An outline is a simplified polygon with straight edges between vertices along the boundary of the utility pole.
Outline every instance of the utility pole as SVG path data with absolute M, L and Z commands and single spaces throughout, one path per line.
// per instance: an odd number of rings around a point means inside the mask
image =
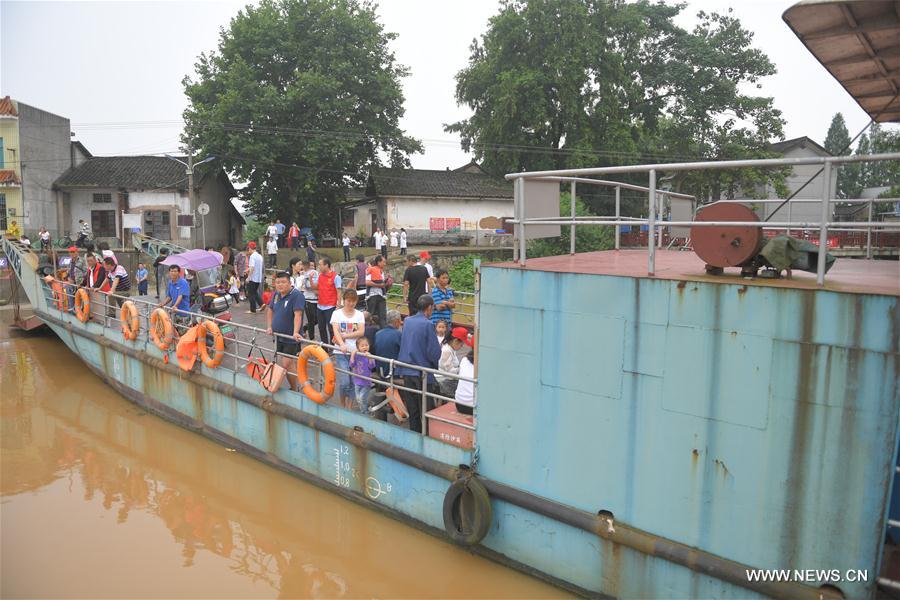
M 195 210 L 193 176 L 193 152 L 192 145 L 188 144 L 187 166 L 187 170 L 189 198 L 190 207 L 192 212 Z M 205 228 L 203 228 L 203 243 L 202 248 L 206 249 L 205 232 Z M 203 218 L 201 215 L 201 223 L 203 223 Z
M 188 181 L 188 195 L 192 213 L 196 210 L 200 213 L 201 219 L 202 238 L 203 248 L 206 248 L 205 229 L 205 214 L 209 212 L 209 207 L 204 204 L 200 207 L 195 208 L 194 203 L 194 184 L 193 182 L 194 168 L 200 165 L 216 159 L 216 156 L 209 156 L 195 164 L 193 160 L 193 148 L 189 144 L 187 155 L 187 163 L 166 153 L 165 157 L 186 166 L 186 173 Z

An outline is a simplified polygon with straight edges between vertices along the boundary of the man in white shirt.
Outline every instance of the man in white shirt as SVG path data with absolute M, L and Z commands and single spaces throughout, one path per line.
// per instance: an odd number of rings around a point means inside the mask
M 373 235 L 374 245 L 377 253 L 381 253 L 382 243 L 382 238 L 380 230 L 376 229 Z
M 269 268 L 275 268 L 277 263 L 278 247 L 277 241 L 277 237 L 275 238 L 270 238 L 267 242 L 267 252 L 269 259 Z
M 350 257 L 350 238 L 348 234 L 344 231 L 342 238 L 342 243 L 344 259 L 344 262 L 350 262 L 351 258 Z
M 315 340 L 315 333 L 317 324 L 318 312 L 318 273 L 315 262 L 309 261 L 303 274 L 300 290 L 302 290 L 306 300 L 305 308 L 306 312 L 306 329 L 308 339 Z
M 405 256 L 407 253 L 407 234 L 405 228 L 401 228 L 399 236 L 400 254 Z
M 254 314 L 257 312 L 257 308 L 261 306 L 261 289 L 263 280 L 264 266 L 262 256 L 256 251 L 256 242 L 249 242 L 248 247 L 249 254 L 248 259 L 247 295 L 250 302 L 250 309 L 248 312 Z
M 381 232 L 381 253 L 386 259 L 388 255 L 388 237 L 385 232 Z
M 270 222 L 266 230 L 266 238 L 273 239 L 277 241 L 278 233 L 277 228 L 274 222 L 270 221 Z

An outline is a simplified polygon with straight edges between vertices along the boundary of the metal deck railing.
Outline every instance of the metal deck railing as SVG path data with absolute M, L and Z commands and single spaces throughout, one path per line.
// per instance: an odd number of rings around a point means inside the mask
M 209 315 L 180 311 L 168 306 L 162 308 L 169 314 L 178 335 L 182 334 L 196 321 L 212 321 L 221 327 L 230 326 L 235 333 L 234 339 L 226 339 L 225 359 L 218 368 L 232 373 L 232 384 L 236 384 L 236 376 L 249 362 L 249 355 L 255 350 L 274 362 L 279 357 L 289 358 L 296 366 L 296 357 L 275 352 L 274 348 L 261 347 L 256 338 L 276 340 L 281 339 L 290 343 L 299 343 L 300 347 L 315 345 L 331 350 L 341 350 L 336 346 L 322 342 L 303 339 L 298 342 L 293 337 L 277 333 L 269 334 L 264 329 L 232 321 L 225 321 Z M 356 377 L 372 382 L 374 396 L 385 395 L 387 389 L 392 388 L 416 394 L 420 399 L 421 435 L 427 435 L 426 414 L 430 399 L 438 405 L 455 399 L 428 390 L 427 379 L 428 374 L 447 379 L 477 384 L 477 379 L 385 358 L 369 353 L 358 353 L 374 359 L 378 371 L 378 365 L 385 365 L 389 373 L 383 378 L 362 376 L 335 366 L 335 371 L 350 377 Z M 107 331 L 121 329 L 120 306 L 113 300 L 130 301 L 137 306 L 140 327 L 137 340 L 122 342 L 147 349 L 153 343 L 150 338 L 150 316 L 159 304 L 142 298 L 90 290 L 92 298 L 91 313 L 102 318 L 102 324 Z M 68 282 L 56 279 L 63 287 L 67 300 L 67 309 L 60 309 L 49 284 L 44 282 L 42 288 L 48 308 L 61 314 L 72 313 L 75 291 L 79 288 Z M 422 381 L 421 389 L 408 387 L 398 382 L 403 376 L 394 375 L 397 367 L 404 367 L 418 371 Z M 369 408 L 369 415 L 373 416 L 384 408 L 387 403 L 385 398 Z M 286 367 L 287 375 L 300 380 L 295 367 Z M 457 426 L 474 431 L 476 426 L 463 423 L 452 422 Z M 321 371 L 314 382 L 321 388 L 323 383 Z M 190 324 L 178 323 L 185 317 L 192 319 Z M 177 338 L 168 352 L 175 353 Z M 291 386 L 290 393 L 303 394 Z M 228 348 L 229 342 L 235 345 L 233 352 Z M 101 298 L 103 302 L 93 303 L 95 298 Z M 477 418 L 476 407 L 472 416 Z M 431 419 L 444 420 L 431 415 Z
M 514 218 L 510 222 L 516 224 L 516 260 L 524 267 L 527 261 L 527 226 L 548 225 L 570 226 L 572 254 L 574 250 L 576 225 L 615 226 L 617 233 L 621 225 L 646 225 L 648 229 L 648 276 L 655 275 L 655 254 L 658 236 L 665 227 L 696 227 L 741 226 L 768 229 L 806 228 L 819 231 L 819 248 L 826 248 L 829 229 L 846 227 L 849 223 L 829 221 L 831 203 L 840 200 L 830 197 L 833 167 L 849 163 L 900 160 L 900 152 L 874 155 L 718 161 L 683 163 L 667 163 L 513 173 L 505 176 L 514 182 Z M 755 168 L 778 168 L 804 165 L 823 165 L 823 186 L 821 199 L 812 200 L 821 204 L 820 221 L 811 223 L 753 221 L 746 222 L 724 221 L 660 221 L 661 198 L 672 192 L 657 190 L 657 174 L 661 172 L 676 172 Z M 617 210 L 616 216 L 576 217 L 574 201 L 570 217 L 529 217 L 525 199 L 526 184 L 530 181 L 541 182 L 571 182 L 573 198 L 577 183 L 629 189 L 636 187 L 647 191 L 648 218 L 622 218 Z M 631 174 L 648 173 L 648 188 L 618 182 L 594 178 L 590 176 Z M 852 228 L 870 230 L 874 228 L 900 229 L 900 222 L 867 222 L 852 222 Z M 818 252 L 817 283 L 823 286 L 825 279 L 826 252 Z

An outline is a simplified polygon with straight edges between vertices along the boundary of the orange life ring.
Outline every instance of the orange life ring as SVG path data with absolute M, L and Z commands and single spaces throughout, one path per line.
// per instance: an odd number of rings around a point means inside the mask
M 215 322 L 207 320 L 200 323 L 197 335 L 197 345 L 202 362 L 207 367 L 213 369 L 218 367 L 222 362 L 225 356 L 224 347 L 224 337 L 221 332 L 219 327 Z M 214 355 L 210 356 L 206 341 L 207 335 L 213 335 Z
M 149 333 L 151 341 L 157 346 L 157 348 L 164 352 L 168 351 L 174 341 L 175 333 L 172 322 L 167 312 L 161 308 L 157 308 L 150 314 L 150 328 Z
M 311 344 L 304 347 L 297 360 L 297 371 L 299 380 L 302 381 L 302 392 L 313 401 L 319 404 L 323 404 L 333 395 L 335 387 L 335 367 L 329 355 L 321 346 Z M 314 357 L 322 366 L 324 377 L 324 386 L 321 392 L 313 388 L 307 372 L 307 365 L 310 357 Z
M 180 338 L 176 347 L 176 356 L 179 367 L 184 371 L 191 371 L 196 362 L 198 350 L 197 345 L 198 333 L 200 326 L 199 325 L 189 328 Z
M 51 286 L 52 296 L 57 309 L 64 311 L 68 311 L 68 296 L 61 282 L 53 280 Z
M 133 341 L 137 339 L 139 331 L 139 315 L 137 307 L 131 300 L 123 302 L 120 313 L 120 318 L 122 322 L 122 330 L 124 339 L 128 341 Z
M 83 288 L 79 288 L 75 294 L 74 300 L 76 317 L 83 323 L 87 322 L 90 318 L 91 312 L 89 292 Z

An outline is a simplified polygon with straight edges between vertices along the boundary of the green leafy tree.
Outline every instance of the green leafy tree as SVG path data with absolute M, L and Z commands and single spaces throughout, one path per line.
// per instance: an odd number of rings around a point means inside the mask
M 363 185 L 367 171 L 375 165 L 408 166 L 408 154 L 421 151 L 421 145 L 400 130 L 399 121 L 404 112 L 400 79 L 407 74 L 387 45 L 396 35 L 385 32 L 376 15 L 374 5 L 356 0 L 262 0 L 258 5 L 245 7 L 222 32 L 217 50 L 200 56 L 193 76 L 182 81 L 190 105 L 184 113 L 186 140 L 203 153 L 217 156 L 228 171 L 246 185 L 239 192 L 250 213 L 259 219 L 278 218 L 329 231 L 336 227 L 335 207 L 351 185 Z
M 883 161 L 868 163 L 867 178 L 864 182 L 863 187 L 870 187 L 892 185 L 900 183 L 900 161 Z M 900 130 L 883 128 L 877 123 L 871 126 L 869 137 L 871 153 L 876 154 L 900 152 Z
M 826 135 L 823 147 L 835 156 L 842 156 L 850 153 L 850 145 L 851 139 L 842 113 L 839 112 L 834 115 Z
M 851 163 L 840 167 L 838 178 L 839 186 L 839 192 L 844 192 L 843 198 L 859 198 L 863 189 L 868 188 L 894 185 L 900 182 L 900 161 L 880 161 L 878 162 L 867 162 Z M 900 131 L 893 129 L 886 129 L 876 123 L 871 126 L 868 133 L 860 136 L 854 155 L 863 155 L 900 152 Z M 846 188 L 840 189 L 841 175 L 846 172 Z
M 471 117 L 444 127 L 460 134 L 464 150 L 473 152 L 487 170 L 497 174 L 514 171 L 692 159 L 729 159 L 769 157 L 768 142 L 783 137 L 783 120 L 770 99 L 741 92 L 776 71 L 764 53 L 752 47 L 752 35 L 731 15 L 699 13 L 699 24 L 690 32 L 673 23 L 684 6 L 619 0 L 505 0 L 480 41 L 473 41 L 468 65 L 457 74 L 456 100 L 472 109 Z M 779 172 L 741 173 L 712 172 L 688 178 L 678 174 L 675 189 L 691 191 L 704 198 L 757 188 L 782 176 Z
M 614 248 L 614 238 L 615 234 L 612 226 L 582 225 L 576 227 L 575 246 L 576 253 L 606 250 Z M 539 239 L 528 241 L 527 255 L 530 259 L 545 256 L 555 256 L 569 253 L 571 248 L 570 242 L 571 238 L 569 226 L 561 226 L 561 233 L 559 237 Z M 560 196 L 560 215 L 571 215 L 571 196 L 568 192 Z M 595 216 L 580 199 L 576 195 L 576 216 Z
M 248 218 L 244 230 L 244 239 L 247 241 L 258 241 L 264 237 L 268 224 L 264 221 Z
M 835 156 L 847 155 L 851 153 L 850 143 L 851 139 L 843 116 L 840 112 L 835 114 L 828 129 L 823 147 Z M 836 194 L 838 198 L 852 198 L 858 193 L 859 167 L 853 163 L 840 166 L 838 173 Z

